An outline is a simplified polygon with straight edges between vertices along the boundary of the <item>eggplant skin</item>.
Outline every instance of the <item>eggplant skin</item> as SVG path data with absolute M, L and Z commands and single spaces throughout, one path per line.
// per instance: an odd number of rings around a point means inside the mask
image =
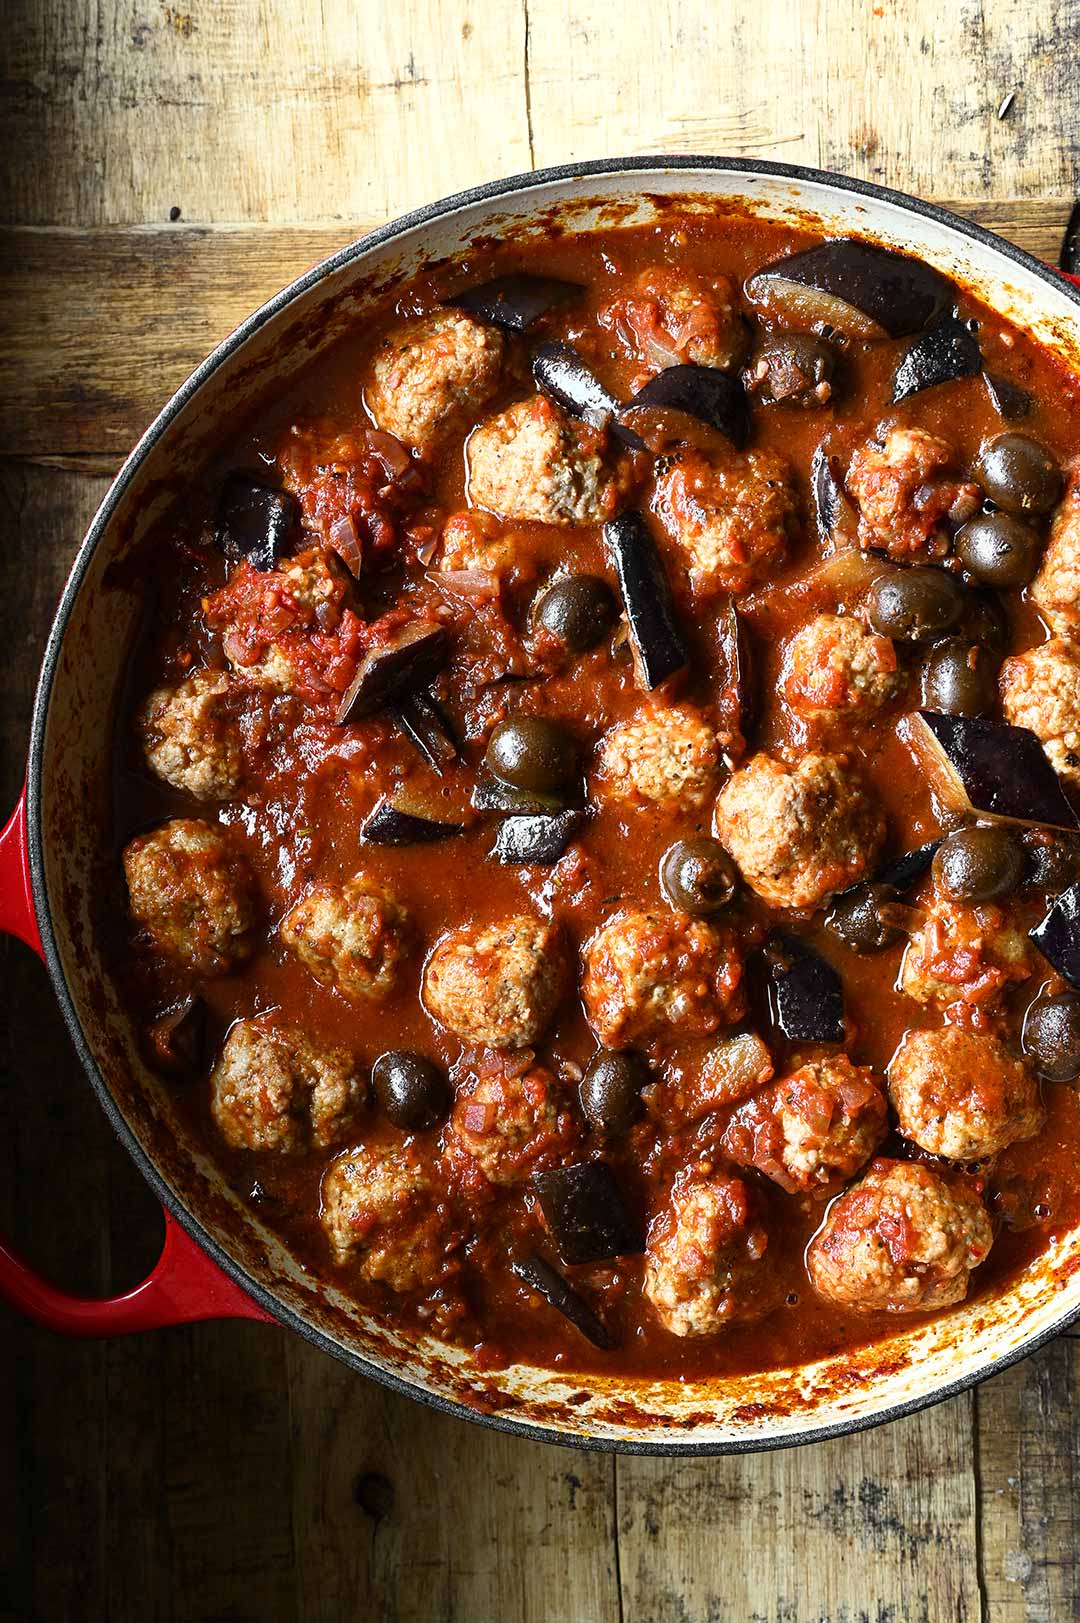
M 992 404 L 1004 421 L 1010 422 L 1021 420 L 1029 415 L 1034 404 L 1032 396 L 1024 389 L 1002 375 L 983 371 L 983 381 Z
M 511 273 L 468 288 L 444 303 L 513 333 L 523 333 L 549 311 L 572 302 L 586 291 L 581 284 L 525 273 Z
M 499 828 L 493 853 L 502 864 L 550 866 L 561 858 L 570 842 L 585 820 L 582 810 L 571 809 L 552 815 L 513 815 L 504 819 Z
M 744 448 L 749 437 L 751 420 L 749 401 L 741 378 L 716 368 L 693 364 L 684 364 L 666 368 L 647 381 L 623 410 L 629 412 L 651 407 L 684 414 L 719 432 L 739 450 Z
M 591 1161 L 532 1174 L 531 1183 L 545 1220 L 564 1262 L 571 1265 L 601 1261 L 617 1256 L 641 1253 L 644 1249 L 644 1237 L 640 1226 L 630 1214 L 610 1167 L 602 1161 Z
M 675 620 L 669 585 L 662 561 L 645 520 L 639 512 L 627 512 L 604 525 L 605 547 L 616 571 L 626 613 L 640 683 L 650 692 L 686 666 L 689 660 L 688 650 Z
M 954 290 L 948 280 L 919 260 L 855 239 L 835 239 L 766 266 L 747 281 L 746 293 L 753 304 L 767 301 L 770 282 L 784 281 L 811 288 L 844 303 L 881 330 L 879 335 L 898 338 L 926 328 L 952 299 Z
M 936 852 L 941 843 L 940 839 L 931 841 L 892 860 L 875 877 L 875 883 L 884 884 L 902 894 L 910 890 L 929 869 Z
M 264 485 L 243 474 L 235 473 L 225 478 L 219 501 L 216 544 L 226 557 L 236 559 L 244 557 L 260 572 L 270 572 L 287 551 L 299 524 L 299 509 L 295 498 L 288 492 Z
M 830 542 L 838 537 L 845 544 L 855 545 L 858 525 L 857 514 L 845 491 L 839 458 L 819 448 L 814 457 L 812 467 L 812 493 L 819 534 L 824 541 Z
M 427 621 L 417 621 L 403 627 L 388 642 L 370 650 L 362 660 L 356 676 L 343 696 L 335 720 L 341 724 L 366 717 L 409 694 L 427 687 L 446 664 L 449 648 L 446 630 Z
M 1076 883 L 1056 897 L 1043 919 L 1030 932 L 1030 938 L 1049 962 L 1074 989 L 1080 990 L 1080 883 Z
M 602 1350 L 612 1350 L 616 1344 L 614 1337 L 584 1300 L 548 1262 L 536 1254 L 511 1262 L 511 1272 L 545 1299 L 549 1305 L 561 1314 L 592 1344 Z
M 463 824 L 428 817 L 394 805 L 387 797 L 378 803 L 361 828 L 361 837 L 365 842 L 388 846 L 401 846 L 442 841 L 462 832 Z
M 916 393 L 941 384 L 977 374 L 982 369 L 982 354 L 976 335 L 965 322 L 954 316 L 949 316 L 916 338 L 898 364 L 893 379 L 892 402 L 896 404 Z
M 776 931 L 768 938 L 765 951 L 769 975 L 769 1003 L 774 1024 L 785 1038 L 793 1042 L 844 1043 L 846 1036 L 843 990 L 840 977 L 824 957 L 806 943 L 786 932 Z
M 1020 823 L 1036 824 L 1076 830 L 1080 823 L 1037 736 L 1028 729 L 984 718 L 971 718 L 922 709 L 904 720 L 905 732 L 941 800 L 954 810 Z
M 602 428 L 610 423 L 619 409 L 619 401 L 605 389 L 580 356 L 571 346 L 561 343 L 547 343 L 538 347 L 533 356 L 533 377 L 538 389 L 567 412 L 597 428 Z

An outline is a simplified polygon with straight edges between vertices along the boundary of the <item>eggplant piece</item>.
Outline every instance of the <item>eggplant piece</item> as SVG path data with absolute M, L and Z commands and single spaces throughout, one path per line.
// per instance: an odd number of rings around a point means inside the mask
M 460 753 L 448 720 L 437 701 L 430 692 L 421 691 L 402 698 L 394 708 L 394 716 L 398 726 L 424 760 L 441 776 L 446 767 L 460 758 Z
M 191 1075 L 199 1070 L 206 1055 L 207 1035 L 207 1006 L 199 994 L 191 994 L 150 1026 L 148 1034 L 151 1061 L 156 1068 L 173 1076 Z
M 468 288 L 443 303 L 511 332 L 523 333 L 535 322 L 551 310 L 568 304 L 585 292 L 583 285 L 553 278 L 522 273 L 510 273 Z
M 846 494 L 843 476 L 838 458 L 819 447 L 812 461 L 812 490 L 818 528 L 822 540 L 835 545 L 841 550 L 857 548 L 858 516 L 854 505 Z
M 411 809 L 400 801 L 395 803 L 387 796 L 379 801 L 362 826 L 360 832 L 362 841 L 387 846 L 402 846 L 443 841 L 461 833 L 465 827 L 463 823 L 430 816 L 417 809 Z
M 547 343 L 538 347 L 533 356 L 532 371 L 537 388 L 570 414 L 597 428 L 603 428 L 611 424 L 619 409 L 619 401 L 608 392 L 573 348 L 565 343 Z
M 339 724 L 363 718 L 415 691 L 427 687 L 444 666 L 449 655 L 446 630 L 427 621 L 416 621 L 403 627 L 390 640 L 365 654 L 354 679 L 342 697 L 335 719 Z
M 569 809 L 552 815 L 515 815 L 507 817 L 500 825 L 493 853 L 501 863 L 508 865 L 535 865 L 548 866 L 558 861 L 585 820 L 585 813 L 579 809 Z
M 603 1161 L 591 1161 L 532 1174 L 531 1182 L 545 1220 L 564 1262 L 570 1265 L 602 1261 L 612 1257 L 640 1253 L 644 1250 L 644 1236 L 640 1226 L 629 1212 L 610 1167 Z
M 840 977 L 835 970 L 814 948 L 787 932 L 774 931 L 765 944 L 765 954 L 769 977 L 769 1004 L 773 1022 L 784 1037 L 793 1042 L 844 1043 L 846 1036 L 843 989 Z
M 725 678 L 716 687 L 715 698 L 720 718 L 729 732 L 740 735 L 745 745 L 758 722 L 758 690 L 754 678 L 754 654 L 747 628 L 730 597 L 718 614 L 718 640 Z
M 901 894 L 907 893 L 928 870 L 942 840 L 938 839 L 927 843 L 904 854 L 890 862 L 877 874 L 875 882 L 889 886 Z
M 614 1337 L 584 1300 L 548 1262 L 536 1253 L 528 1257 L 514 1260 L 510 1265 L 512 1273 L 544 1298 L 547 1303 L 566 1318 L 589 1342 L 602 1350 L 612 1350 L 616 1344 Z
M 225 478 L 220 495 L 216 533 L 216 544 L 226 557 L 233 559 L 246 558 L 260 573 L 272 570 L 287 551 L 299 522 L 299 505 L 290 493 L 261 484 L 244 474 L 234 473 Z
M 688 649 L 676 624 L 669 585 L 662 561 L 644 517 L 638 512 L 630 511 L 604 524 L 603 534 L 606 550 L 617 575 L 624 605 L 639 684 L 650 692 L 689 663 Z
M 1031 939 L 1046 959 L 1073 988 L 1080 989 L 1080 883 L 1075 883 L 1055 899 L 1043 919 L 1029 933 Z
M 837 332 L 850 339 L 898 338 L 925 329 L 953 298 L 952 284 L 922 261 L 854 239 L 835 239 L 768 265 L 747 280 L 744 291 L 750 302 L 785 326 L 822 333 Z
M 978 340 L 968 324 L 954 314 L 950 314 L 914 340 L 898 364 L 893 379 L 892 400 L 894 404 L 924 390 L 981 372 L 982 356 Z
M 715 368 L 688 363 L 666 368 L 648 381 L 618 413 L 615 429 L 628 429 L 649 450 L 660 455 L 685 442 L 707 451 L 715 448 L 717 436 L 742 450 L 750 433 L 750 409 L 745 387 L 739 377 Z
M 953 811 L 1024 824 L 1048 825 L 1073 830 L 1080 828 L 1079 821 L 1036 735 L 1028 729 L 982 718 L 973 718 L 922 709 L 908 716 L 902 724 L 908 741 L 939 799 Z
M 1001 375 L 983 371 L 983 381 L 992 404 L 1004 421 L 1019 421 L 1029 415 L 1033 406 L 1033 398 L 1026 390 Z
M 522 789 L 507 783 L 482 766 L 477 772 L 471 797 L 471 804 L 476 811 L 484 813 L 500 813 L 511 816 L 544 817 L 550 818 L 558 815 L 581 800 L 581 786 L 579 781 L 558 792 L 542 792 Z

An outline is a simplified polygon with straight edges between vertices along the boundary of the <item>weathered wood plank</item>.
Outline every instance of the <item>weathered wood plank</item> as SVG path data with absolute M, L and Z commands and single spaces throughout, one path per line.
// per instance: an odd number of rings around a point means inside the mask
M 1080 1343 L 1065 1337 L 981 1387 L 976 1395 L 983 1584 L 992 1623 L 1059 1623 L 1080 1617 L 1080 1444 Z
M 0 395 L 0 456 L 98 456 L 106 466 L 118 462 L 172 391 L 215 344 L 264 299 L 351 238 L 354 228 L 177 227 L 111 231 L 17 229 L 0 235 L 0 339 L 9 363 Z M 1020 200 L 956 204 L 990 228 L 1046 258 L 1056 258 L 1069 210 L 1067 202 L 1042 204 Z

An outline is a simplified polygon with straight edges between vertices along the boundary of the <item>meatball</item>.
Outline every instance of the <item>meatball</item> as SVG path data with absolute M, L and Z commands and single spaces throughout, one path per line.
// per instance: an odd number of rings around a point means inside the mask
M 609 798 L 696 810 L 704 805 L 714 787 L 720 763 L 717 734 L 695 707 L 687 704 L 645 706 L 632 719 L 613 728 L 604 739 L 599 754 L 599 773 Z
M 780 561 L 797 525 L 796 500 L 788 465 L 770 451 L 758 450 L 743 454 L 687 452 L 659 467 L 652 505 L 662 527 L 683 558 L 696 592 L 741 592 L 766 575 Z
M 1012 981 L 1025 979 L 1031 972 L 1031 958 L 1027 936 L 1010 923 L 1001 908 L 993 904 L 965 905 L 935 895 L 930 901 L 925 920 L 908 942 L 901 965 L 899 988 L 920 1003 L 946 1007 L 962 1004 L 972 1011 L 997 1005 Z
M 438 566 L 445 571 L 482 571 L 500 574 L 509 572 L 517 563 L 518 539 L 513 532 L 506 531 L 500 520 L 490 513 L 476 511 L 453 514 L 447 521 L 443 530 Z
M 464 1041 L 499 1049 L 517 1049 L 534 1043 L 551 1020 L 566 984 L 568 966 L 562 939 L 555 926 L 531 915 L 512 915 L 485 926 L 465 925 L 444 936 L 433 950 L 424 971 L 423 996 L 428 1010 L 441 1024 Z
M 635 380 L 636 386 L 666 367 L 679 364 L 693 364 L 724 369 L 736 367 L 745 356 L 748 345 L 748 329 L 738 309 L 736 286 L 730 277 L 720 274 L 707 280 L 662 265 L 642 272 L 624 292 L 598 313 L 600 324 L 615 334 L 625 349 L 643 364 L 641 376 Z
M 876 634 L 852 616 L 822 614 L 800 628 L 787 647 L 783 688 L 788 702 L 796 712 L 811 719 L 833 716 L 866 717 L 897 697 L 902 685 L 894 647 L 889 638 Z
M 356 1262 L 361 1278 L 382 1283 L 399 1293 L 430 1287 L 446 1272 L 450 1237 L 448 1212 L 442 1195 L 414 1145 L 405 1143 L 396 1147 L 361 1145 L 343 1152 L 329 1164 L 322 1180 L 320 1217 L 335 1261 L 341 1266 Z
M 459 1093 L 446 1133 L 445 1152 L 449 1164 L 467 1184 L 479 1181 L 504 1187 L 523 1180 L 552 1147 L 565 1146 L 570 1126 L 569 1114 L 560 1114 L 560 1104 L 553 1078 L 545 1069 L 535 1066 L 517 1074 L 492 1070 L 476 1079 Z
M 207 977 L 225 973 L 251 954 L 253 943 L 250 934 L 256 921 L 255 883 L 246 859 L 233 849 L 225 832 L 199 819 L 175 819 L 131 841 L 122 855 L 132 914 L 161 953 Z
M 444 310 L 406 322 L 385 336 L 375 354 L 365 392 L 365 403 L 376 425 L 426 456 L 452 430 L 463 427 L 493 397 L 502 380 L 506 347 L 505 336 L 496 328 L 477 321 L 460 311 Z
M 992 1226 L 979 1198 L 960 1180 L 949 1180 L 922 1164 L 878 1158 L 862 1179 L 833 1202 L 825 1221 L 808 1248 L 807 1267 L 814 1289 L 826 1300 L 860 1312 L 901 1312 L 924 1311 L 956 1305 L 967 1295 L 970 1271 L 984 1261 L 992 1246 Z
M 869 1159 L 885 1135 L 887 1108 L 884 1094 L 869 1067 L 854 1065 L 844 1053 L 808 1063 L 754 1095 L 734 1113 L 721 1140 L 726 1154 L 739 1165 L 756 1167 L 789 1193 L 820 1188 L 849 1178 Z
M 1004 715 L 1011 724 L 1031 729 L 1040 740 L 1055 770 L 1072 785 L 1080 786 L 1080 646 L 1064 637 L 1055 637 L 1046 643 L 1005 661 L 1000 672 L 1000 691 Z
M 761 1221 L 755 1196 L 742 1179 L 718 1174 L 704 1179 L 687 1170 L 677 1176 L 668 1205 L 649 1227 L 643 1291 L 667 1331 L 680 1337 L 714 1334 L 730 1323 L 751 1321 L 770 1311 L 777 1301 L 777 1288 L 765 1258 L 769 1237 Z
M 280 924 L 280 935 L 286 946 L 293 950 L 317 980 L 352 999 L 378 1001 L 386 997 L 398 981 L 402 965 L 412 945 L 411 921 L 405 909 L 389 894 L 365 876 L 359 874 L 343 885 L 320 884 L 313 887 L 294 905 Z
M 590 427 L 567 416 L 539 394 L 519 402 L 476 428 L 467 441 L 469 503 L 510 519 L 564 526 L 602 523 L 616 512 L 626 488 L 626 476 L 619 463 L 603 449 L 603 436 Z
M 957 1161 L 974 1161 L 998 1154 L 1012 1143 L 1032 1137 L 1042 1127 L 1044 1117 L 1036 1078 L 1023 1062 L 1013 1057 L 996 1037 L 947 1026 L 938 1030 L 911 1030 L 906 1033 L 889 1066 L 889 1091 L 903 1134 L 927 1152 Z
M 1039 570 L 1029 588 L 1030 598 L 1054 630 L 1064 636 L 1080 635 L 1080 464 L 1073 471 L 1065 494 L 1052 520 L 1047 547 Z
M 626 910 L 609 917 L 594 933 L 584 947 L 584 973 L 581 992 L 589 1022 L 601 1046 L 621 1049 L 647 1039 L 708 1034 L 741 1018 L 744 1011 L 741 958 L 735 936 L 729 930 L 673 912 L 641 912 Z
M 955 451 L 945 440 L 921 430 L 895 427 L 888 430 L 882 440 L 871 440 L 854 451 L 847 475 L 847 487 L 859 510 L 859 540 L 861 547 L 883 549 L 901 561 L 942 557 L 950 548 L 950 535 L 945 519 L 959 523 L 977 511 L 982 499 L 977 485 L 958 476 Z
M 323 1149 L 342 1137 L 367 1092 L 350 1055 L 336 1048 L 316 1048 L 302 1031 L 278 1023 L 273 1017 L 266 1015 L 233 1023 L 211 1076 L 211 1112 L 226 1142 L 234 1149 L 290 1152 L 312 1144 Z
M 777 906 L 801 909 L 816 908 L 830 895 L 864 878 L 872 869 L 886 832 L 882 813 L 843 758 L 821 754 L 805 755 L 795 768 L 760 753 L 734 774 L 721 792 L 716 807 L 716 833 L 738 865 L 748 884 L 766 901 Z
M 150 770 L 173 787 L 202 799 L 226 800 L 236 792 L 242 774 L 239 729 L 228 705 L 233 685 L 225 672 L 197 669 L 174 687 L 162 687 L 151 693 L 142 706 L 136 723 Z
M 345 570 L 334 553 L 320 547 L 310 547 L 270 571 L 259 571 L 243 560 L 232 572 L 228 584 L 206 601 L 206 622 L 222 633 L 222 647 L 235 673 L 249 683 L 285 694 L 301 687 L 300 665 L 310 663 L 310 639 L 315 632 L 324 639 L 343 624 L 350 585 Z M 325 691 L 327 684 L 320 679 L 315 682 L 315 691 Z

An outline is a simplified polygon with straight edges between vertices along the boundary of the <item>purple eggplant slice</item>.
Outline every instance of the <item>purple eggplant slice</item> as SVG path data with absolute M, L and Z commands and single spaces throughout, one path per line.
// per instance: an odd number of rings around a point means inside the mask
M 199 994 L 190 994 L 153 1024 L 148 1031 L 150 1058 L 156 1069 L 175 1076 L 190 1076 L 200 1069 L 206 1054 L 207 1026 L 207 1006 Z
M 751 303 L 784 326 L 827 334 L 834 331 L 847 338 L 866 340 L 903 336 L 922 330 L 941 313 L 954 294 L 950 283 L 921 261 L 854 239 L 837 239 L 769 264 L 746 281 L 745 294 Z
M 565 305 L 580 297 L 585 290 L 582 285 L 553 278 L 522 273 L 515 273 L 498 277 L 467 289 L 444 302 L 471 315 L 515 333 L 523 333 L 535 322 L 551 310 Z
M 609 426 L 619 409 L 619 401 L 608 392 L 573 348 L 563 343 L 547 343 L 538 347 L 533 356 L 533 378 L 539 390 L 570 414 L 597 428 Z
M 941 841 L 934 840 L 912 850 L 889 862 L 876 876 L 875 882 L 889 886 L 901 894 L 907 893 L 928 870 Z
M 461 757 L 449 722 L 435 698 L 428 692 L 419 692 L 404 696 L 394 708 L 394 715 L 398 726 L 424 760 L 441 776 L 445 768 Z
M 584 813 L 581 809 L 569 809 L 552 815 L 513 815 L 506 818 L 499 827 L 494 852 L 500 862 L 507 865 L 531 865 L 549 866 L 558 861 L 585 820 Z
M 894 404 L 926 389 L 979 373 L 982 365 L 982 357 L 978 339 L 966 322 L 953 315 L 948 315 L 933 327 L 915 338 L 897 366 L 893 379 L 892 400 Z
M 448 655 L 448 643 L 445 629 L 428 621 L 417 621 L 403 627 L 387 642 L 369 651 L 362 660 L 356 676 L 343 696 L 336 715 L 338 724 L 354 721 L 371 715 L 387 705 L 399 702 L 402 697 L 426 688 L 445 665 Z
M 533 1174 L 531 1181 L 545 1220 L 564 1262 L 571 1265 L 596 1262 L 617 1256 L 641 1253 L 644 1249 L 644 1235 L 629 1211 L 610 1167 L 602 1161 L 591 1161 Z
M 686 666 L 689 660 L 688 650 L 676 623 L 669 585 L 662 561 L 645 520 L 640 513 L 630 511 L 605 524 L 603 531 L 605 546 L 617 575 L 627 618 L 636 671 L 640 685 L 650 692 Z
M 741 379 L 720 369 L 692 364 L 668 367 L 649 380 L 620 411 L 616 427 L 629 428 L 650 451 L 661 454 L 687 442 L 707 451 L 713 448 L 716 436 L 742 450 L 750 432 L 749 402 Z
M 271 571 L 287 551 L 298 526 L 299 509 L 295 499 L 290 493 L 263 485 L 242 474 L 230 474 L 224 482 L 219 503 L 216 543 L 225 556 L 236 560 L 244 556 L 259 572 Z
M 905 735 L 939 799 L 953 811 L 1025 824 L 1048 825 L 1072 830 L 1080 828 L 1079 821 L 1036 735 L 1027 729 L 983 718 L 973 718 L 922 709 L 904 719 Z
M 811 476 L 816 519 L 820 535 L 823 541 L 833 544 L 839 550 L 857 547 L 858 516 L 855 508 L 846 493 L 843 476 L 838 458 L 819 447 L 813 459 Z
M 729 753 L 737 751 L 739 736 L 746 743 L 751 736 L 758 720 L 758 689 L 754 679 L 754 653 L 746 623 L 740 618 L 732 600 L 728 599 L 718 613 L 717 622 L 718 641 L 723 675 L 718 680 L 713 699 L 726 731 L 732 736 Z
M 765 950 L 769 979 L 769 1002 L 773 1022 L 783 1036 L 793 1042 L 843 1043 L 846 1037 L 843 990 L 839 975 L 815 949 L 787 932 L 775 931 L 767 940 Z
M 422 811 L 384 797 L 376 806 L 361 827 L 361 837 L 364 842 L 388 846 L 401 846 L 439 842 L 461 833 L 464 827 L 462 823 L 428 815 Z
M 511 1272 L 533 1290 L 540 1294 L 548 1304 L 561 1314 L 593 1345 L 605 1351 L 613 1349 L 616 1343 L 611 1333 L 580 1295 L 547 1261 L 535 1254 L 511 1262 Z
M 482 765 L 476 774 L 470 803 L 476 811 L 484 813 L 499 813 L 510 816 L 553 818 L 578 803 L 581 797 L 581 783 L 578 779 L 555 792 L 528 790 L 511 784 L 501 779 Z
M 1076 883 L 1056 897 L 1044 918 L 1030 933 L 1030 938 L 1049 962 L 1073 988 L 1080 989 L 1080 883 Z
M 1033 398 L 1026 390 L 999 374 L 983 372 L 983 381 L 992 404 L 1004 421 L 1012 421 L 1021 420 L 1030 414 L 1033 406 Z

